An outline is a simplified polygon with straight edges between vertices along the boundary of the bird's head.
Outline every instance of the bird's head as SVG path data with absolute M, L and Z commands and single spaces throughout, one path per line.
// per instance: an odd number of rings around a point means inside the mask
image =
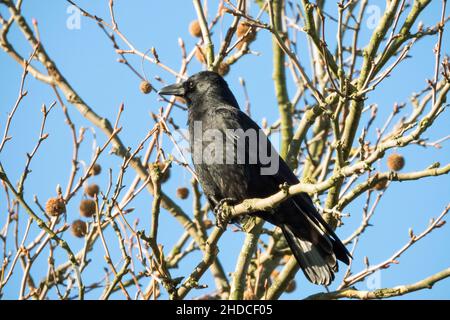
M 188 107 L 192 105 L 214 99 L 218 99 L 222 101 L 230 103 L 233 105 L 237 106 L 237 103 L 226 82 L 219 74 L 211 71 L 203 71 L 189 77 L 186 81 L 164 87 L 157 93 L 161 95 L 173 95 L 181 97 L 186 100 Z

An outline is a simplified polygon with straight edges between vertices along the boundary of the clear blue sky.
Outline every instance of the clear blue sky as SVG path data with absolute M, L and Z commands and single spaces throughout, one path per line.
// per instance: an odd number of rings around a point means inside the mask
M 68 4 L 64 1 L 39 0 L 24 0 L 23 13 L 30 23 L 32 17 L 37 19 L 43 44 L 64 75 L 81 96 L 97 113 L 114 120 L 121 101 L 126 105 L 121 121 L 123 127 L 121 138 L 127 146 L 135 147 L 154 123 L 149 114 L 164 106 L 154 93 L 144 96 L 139 91 L 140 80 L 125 67 L 116 62 L 117 57 L 109 41 L 93 21 L 83 18 L 80 30 L 70 30 L 66 26 Z M 354 258 L 354 273 L 364 268 L 363 259 L 367 254 L 372 264 L 384 261 L 408 241 L 408 228 L 412 227 L 417 235 L 426 227 L 430 218 L 438 215 L 450 201 L 450 176 L 442 176 L 413 182 L 392 184 L 382 199 L 372 224 L 361 240 Z M 141 52 L 155 46 L 162 61 L 177 71 L 180 66 L 180 52 L 177 38 L 182 37 L 190 50 L 196 41 L 188 34 L 188 24 L 196 17 L 191 1 L 134 1 L 116 1 L 116 17 L 122 31 Z M 58 106 L 49 116 L 46 130 L 50 135 L 33 161 L 32 168 L 25 190 L 26 201 L 32 203 L 33 195 L 37 194 L 41 202 L 54 195 L 57 184 L 66 186 L 72 153 L 70 132 L 64 122 L 62 111 Z M 226 78 L 241 105 L 245 102 L 238 78 L 243 77 L 246 81 L 252 108 L 252 117 L 260 124 L 263 117 L 275 121 L 277 114 L 272 78 L 271 37 L 265 32 L 260 32 L 256 41 L 251 48 L 262 54 L 258 56 L 247 56 L 233 66 Z M 56 99 L 50 87 L 35 80 L 31 76 L 27 79 L 26 88 L 29 92 L 16 114 L 10 133 L 13 137 L 0 155 L 0 159 L 12 181 L 18 181 L 26 160 L 25 154 L 33 149 L 41 121 L 41 104 L 49 105 Z M 381 127 L 395 102 L 409 102 L 410 93 L 420 91 L 426 84 L 425 79 L 433 77 L 434 58 L 432 50 L 437 37 L 418 42 L 410 53 L 413 57 L 401 64 L 376 92 L 370 94 L 368 103 L 377 103 L 380 115 L 374 125 Z M 399 259 L 400 263 L 382 272 L 379 279 L 381 287 L 389 287 L 414 282 L 450 266 L 449 230 L 446 226 L 435 231 L 417 244 Z M 0 50 L 0 103 L 1 107 L 0 130 L 3 134 L 7 114 L 13 106 L 19 87 L 21 68 Z M 405 172 L 423 169 L 437 161 L 444 165 L 450 162 L 449 141 L 440 150 L 411 146 L 400 151 L 406 158 Z M 243 233 L 235 233 L 229 230 L 220 241 L 220 256 L 226 272 L 232 272 L 244 237 Z M 182 229 L 167 212 L 162 211 L 159 238 L 168 252 Z M 365 196 L 346 208 L 351 217 L 344 220 L 345 225 L 336 232 L 345 239 L 359 223 Z M 98 242 L 92 255 L 96 261 L 87 268 L 84 274 L 85 284 L 100 279 L 103 275 L 103 249 Z M 430 290 L 422 291 L 406 296 L 410 298 L 450 299 L 450 279 L 446 279 Z M 140 219 L 142 228 L 148 228 L 151 197 L 143 192 L 132 206 L 137 208 L 132 217 Z M 190 186 L 190 175 L 180 168 L 174 167 L 171 180 L 162 187 L 167 194 L 174 195 L 177 186 Z M 297 276 L 297 290 L 291 294 L 285 294 L 282 298 L 297 299 L 324 290 L 307 282 L 300 272 Z M 450 117 L 447 110 L 425 136 L 433 141 L 450 134 L 448 127 Z M 77 2 L 97 15 L 109 19 L 108 1 L 84 1 Z M 161 86 L 153 77 L 160 76 L 169 83 L 174 81 L 174 76 L 146 62 L 144 71 L 155 86 Z M 201 258 L 200 253 L 193 253 L 173 272 L 174 276 L 188 274 Z M 17 298 L 22 273 L 18 267 L 4 293 L 4 298 Z M 26 57 L 32 51 L 15 26 L 10 33 L 10 40 Z M 421 18 L 425 24 L 436 22 L 440 13 L 440 1 L 434 1 Z M 92 134 L 88 130 L 79 158 L 88 161 L 92 158 Z M 115 175 L 121 162 L 117 157 L 102 155 L 100 162 L 104 168 L 111 167 Z M 47 257 L 43 256 L 32 269 L 36 282 L 44 275 Z M 70 105 L 70 114 L 78 128 L 92 126 Z M 80 218 L 77 210 L 80 195 L 69 204 L 68 222 Z M 75 252 L 82 248 L 83 240 L 74 239 L 68 232 L 66 238 Z M 173 116 L 179 126 L 185 127 L 186 115 L 183 111 L 174 110 Z M 333 44 L 335 36 L 335 24 L 327 19 L 327 37 Z M 228 25 L 229 18 L 219 24 L 215 36 L 216 43 Z M 6 214 L 4 192 L 0 192 L 1 213 L 0 218 L 3 224 Z M 202 66 L 195 60 L 188 68 L 189 75 L 202 70 Z M 100 177 L 92 178 L 104 189 L 107 185 L 107 176 L 104 172 Z M 364 23 L 361 44 L 366 43 L 371 31 Z M 182 202 L 183 209 L 191 215 L 191 198 Z M 214 286 L 208 272 L 200 283 Z M 444 40 L 443 52 L 448 53 L 448 30 Z M 57 263 L 65 260 L 65 254 L 57 250 Z M 133 171 L 128 170 L 125 184 L 134 179 Z M 192 291 L 189 297 L 198 296 L 210 290 Z M 97 132 L 98 143 L 103 143 L 106 139 L 101 132 Z M 370 1 L 383 9 L 385 1 Z M 130 58 L 140 71 L 140 59 Z M 377 164 L 382 171 L 388 170 L 383 161 Z M 356 285 L 360 289 L 368 289 L 366 282 Z M 97 298 L 101 291 L 95 291 L 89 298 Z M 22 210 L 22 233 L 26 219 Z M 295 91 L 291 82 L 289 88 L 291 97 Z M 30 234 L 29 239 L 38 232 L 36 226 Z M 3 7 L 0 7 L 1 15 L 8 17 Z M 301 59 L 307 59 L 307 52 L 302 52 Z M 118 257 L 120 252 L 115 249 L 113 256 Z M 407 103 L 406 110 L 411 110 L 411 104 Z M 329 5 L 334 7 L 336 1 L 330 1 Z M 341 280 L 343 270 L 336 279 Z M 310 61 L 303 60 L 306 67 Z

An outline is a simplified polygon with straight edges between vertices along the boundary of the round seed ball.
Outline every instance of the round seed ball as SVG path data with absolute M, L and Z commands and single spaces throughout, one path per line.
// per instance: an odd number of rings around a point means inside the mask
M 384 190 L 386 188 L 388 180 L 386 179 L 384 179 L 379 181 L 375 184 L 374 189 L 375 189 L 379 191 Z
M 96 212 L 96 204 L 94 200 L 86 199 L 81 201 L 79 209 L 80 211 L 81 216 L 86 217 L 92 217 Z
M 204 225 L 206 229 L 208 229 L 212 227 L 213 226 L 213 222 L 211 220 L 207 219 L 205 220 L 204 221 Z
M 244 22 L 241 22 L 238 26 L 236 32 L 238 37 L 242 37 L 245 36 L 243 40 L 243 41 L 247 42 L 251 42 L 255 40 L 256 38 L 256 33 L 255 29 L 248 24 Z
M 197 46 L 195 52 L 195 56 L 198 61 L 203 64 L 206 63 L 206 55 L 203 49 Z
M 220 63 L 218 70 L 218 73 L 222 76 L 224 76 L 228 74 L 230 69 L 230 68 L 229 64 L 228 64 L 224 62 Z
M 76 220 L 72 223 L 71 228 L 71 233 L 76 237 L 80 238 L 84 237 L 87 233 L 87 225 L 84 221 L 80 220 Z
M 287 286 L 285 290 L 285 292 L 289 293 L 293 293 L 291 292 L 295 291 L 296 287 L 296 282 L 295 280 L 291 280 Z
M 191 22 L 189 26 L 189 33 L 194 37 L 198 37 L 198 38 L 202 37 L 202 33 L 200 25 L 198 21 L 199 20 L 195 20 Z
M 236 47 L 239 51 L 240 50 L 243 48 L 244 44 L 247 44 L 247 42 L 243 41 L 239 41 L 241 42 L 237 43 Z
M 102 169 L 100 165 L 100 164 L 95 163 L 92 167 L 90 171 L 90 175 L 92 175 L 96 176 L 100 174 Z
M 188 198 L 189 194 L 189 189 L 185 187 L 180 187 L 182 188 L 178 188 L 176 192 L 176 196 L 181 199 L 185 199 Z
M 96 184 L 93 184 L 89 185 L 85 188 L 85 192 L 88 196 L 94 198 L 97 194 L 98 196 L 100 189 L 99 191 L 99 186 Z
M 403 168 L 405 164 L 405 160 L 403 156 L 399 154 L 392 154 L 388 157 L 387 162 L 388 168 L 394 171 L 399 171 Z
M 140 84 L 140 91 L 144 94 L 149 94 L 152 90 L 152 85 L 147 81 L 142 81 Z
M 45 208 L 46 213 L 50 215 L 51 216 L 56 217 L 66 212 L 66 208 L 64 200 L 61 198 L 50 198 L 47 202 Z
M 160 182 L 163 183 L 167 182 L 170 177 L 170 167 L 167 167 L 161 177 L 161 178 Z M 166 166 L 166 164 L 162 162 L 159 162 L 158 164 L 161 171 L 162 172 Z
M 241 37 L 245 35 L 250 28 L 251 27 L 247 24 L 243 22 L 240 22 L 236 30 L 236 33 L 238 37 Z

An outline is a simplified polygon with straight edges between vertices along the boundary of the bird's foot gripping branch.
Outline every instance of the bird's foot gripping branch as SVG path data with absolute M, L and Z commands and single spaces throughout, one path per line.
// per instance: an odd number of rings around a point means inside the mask
M 224 198 L 219 201 L 216 205 L 213 210 L 215 214 L 216 218 L 216 226 L 221 229 L 225 230 L 228 223 L 232 220 L 233 216 L 232 204 L 237 202 L 236 201 L 236 200 L 232 198 Z

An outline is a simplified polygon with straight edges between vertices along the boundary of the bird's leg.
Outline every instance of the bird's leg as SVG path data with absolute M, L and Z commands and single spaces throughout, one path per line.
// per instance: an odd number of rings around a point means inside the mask
M 216 226 L 220 228 L 221 229 L 226 229 L 226 227 L 228 223 L 231 218 L 231 213 L 228 207 L 229 204 L 237 202 L 236 201 L 236 200 L 232 198 L 224 198 L 218 202 L 214 208 L 214 212 L 216 217 Z

